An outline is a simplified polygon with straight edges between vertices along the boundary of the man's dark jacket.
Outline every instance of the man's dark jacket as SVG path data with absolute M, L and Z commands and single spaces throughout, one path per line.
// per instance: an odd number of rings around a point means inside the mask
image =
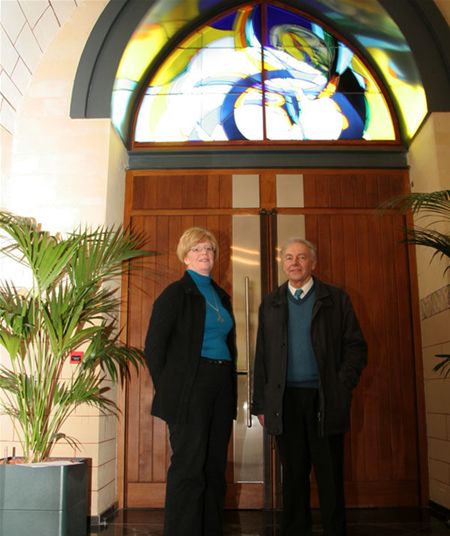
M 315 300 L 312 313 L 311 330 L 311 340 L 319 371 L 319 394 L 318 423 L 320 436 L 343 433 L 348 429 L 352 391 L 359 381 L 360 375 L 367 362 L 367 346 L 349 297 L 343 290 L 314 278 Z M 271 434 L 277 435 L 282 433 L 282 421 L 283 398 L 286 385 L 288 341 L 288 307 L 287 298 L 288 286 L 287 282 L 263 299 L 259 311 L 259 322 L 256 348 L 252 413 L 256 415 L 263 414 L 265 418 L 265 428 Z
M 155 391 L 151 413 L 171 424 L 185 421 L 187 417 L 187 408 L 200 360 L 204 329 L 206 302 L 192 278 L 186 272 L 182 278 L 168 286 L 155 301 L 145 342 L 145 357 L 152 379 Z M 230 299 L 227 293 L 212 281 L 212 285 L 218 294 L 223 305 L 233 317 Z M 236 360 L 235 329 L 233 318 L 233 328 L 226 339 L 232 358 L 234 372 Z M 234 384 L 235 411 L 236 413 L 236 378 Z

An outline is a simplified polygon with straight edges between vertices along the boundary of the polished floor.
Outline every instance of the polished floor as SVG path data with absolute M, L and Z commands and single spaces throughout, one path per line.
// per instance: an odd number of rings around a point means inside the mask
M 348 536 L 411 536 L 415 535 L 450 536 L 450 525 L 442 519 L 432 516 L 428 510 L 411 508 L 398 508 L 394 509 L 358 509 L 348 511 Z M 118 513 L 106 522 L 105 526 L 91 527 L 90 536 L 98 535 L 103 536 L 162 536 L 163 512 L 159 510 L 125 510 Z M 279 514 L 270 512 L 254 511 L 227 511 L 225 517 L 224 536 L 279 536 L 279 526 L 278 522 Z M 318 512 L 314 512 L 314 523 L 313 534 L 320 536 L 321 532 Z

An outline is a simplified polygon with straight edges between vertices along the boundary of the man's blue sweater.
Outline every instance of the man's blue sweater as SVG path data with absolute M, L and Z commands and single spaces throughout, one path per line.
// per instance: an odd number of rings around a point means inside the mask
M 289 290 L 287 291 L 288 297 L 288 359 L 287 382 L 289 386 L 315 388 L 319 387 L 319 376 L 317 364 L 312 346 L 310 331 L 311 327 L 312 311 L 315 300 L 315 289 L 313 287 L 304 298 L 298 300 L 294 298 Z

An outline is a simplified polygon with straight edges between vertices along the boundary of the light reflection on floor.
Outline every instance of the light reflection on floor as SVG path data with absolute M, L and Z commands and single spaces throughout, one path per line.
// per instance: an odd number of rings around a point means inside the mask
M 405 508 L 393 509 L 348 509 L 348 536 L 450 536 L 450 526 L 445 524 L 444 520 L 433 517 L 427 509 Z M 92 527 L 89 535 L 114 536 L 162 536 L 164 513 L 160 510 L 138 509 L 132 510 L 118 511 L 104 526 Z M 275 512 L 253 511 L 227 511 L 225 517 L 224 536 L 280 536 L 279 527 L 279 514 Z M 318 536 L 322 534 L 318 512 L 315 511 L 313 534 Z

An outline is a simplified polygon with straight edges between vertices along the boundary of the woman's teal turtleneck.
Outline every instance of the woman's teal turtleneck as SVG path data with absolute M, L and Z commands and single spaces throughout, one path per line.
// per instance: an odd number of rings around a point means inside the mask
M 204 297 L 206 302 L 206 308 L 205 323 L 201 356 L 213 359 L 231 359 L 230 352 L 227 343 L 227 337 L 232 328 L 233 324 L 231 316 L 222 304 L 220 299 L 211 282 L 211 277 L 200 274 L 192 270 L 187 270 L 199 290 Z

